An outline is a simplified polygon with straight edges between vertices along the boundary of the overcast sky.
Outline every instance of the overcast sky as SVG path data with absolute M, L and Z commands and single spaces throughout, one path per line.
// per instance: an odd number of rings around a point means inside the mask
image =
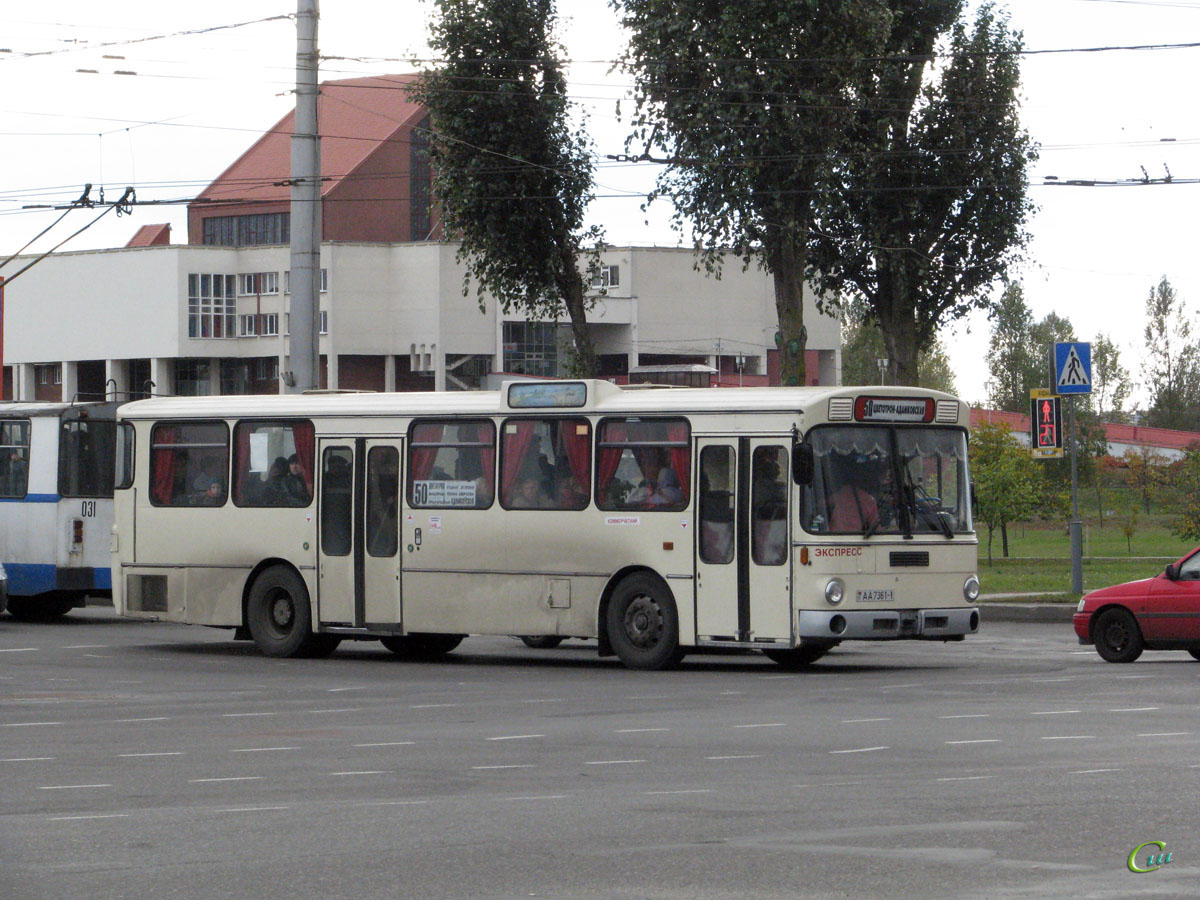
M 89 181 L 111 200 L 132 184 L 140 201 L 186 200 L 204 187 L 293 105 L 295 25 L 288 17 L 295 6 L 258 0 L 211 0 L 198 6 L 123 0 L 110 4 L 62 0 L 5 5 L 0 17 L 0 259 L 14 253 L 62 214 L 23 206 L 70 202 Z M 1195 98 L 1200 48 L 1033 54 L 1023 61 L 1023 117 L 1042 151 L 1029 176 L 1036 205 L 1029 266 L 1019 275 L 1036 318 L 1053 311 L 1069 318 L 1084 341 L 1104 332 L 1117 342 L 1135 379 L 1139 374 L 1146 294 L 1165 274 L 1193 310 L 1200 295 L 1193 207 L 1200 196 L 1200 185 L 1047 187 L 1047 178 L 1114 181 L 1171 175 L 1180 180 L 1199 178 L 1200 107 Z M 618 120 L 614 102 L 629 90 L 630 76 L 610 69 L 623 44 L 615 13 L 597 0 L 559 0 L 573 96 L 586 111 L 600 161 L 591 220 L 604 225 L 610 243 L 677 245 L 665 207 L 641 213 L 641 198 L 657 174 L 654 166 L 611 163 L 602 157 L 622 152 L 626 126 Z M 1200 2 L 1161 0 L 1011 0 L 1005 5 L 1031 51 L 1200 42 Z M 411 71 L 410 59 L 429 56 L 425 43 L 431 4 L 408 0 L 325 0 L 321 9 L 322 80 Z M 185 205 L 140 206 L 125 218 L 112 213 L 64 246 L 63 250 L 122 246 L 141 224 L 171 222 L 175 242 L 186 241 Z M 989 323 L 981 316 L 944 333 L 962 396 L 983 399 Z M 46 250 L 94 218 L 97 212 L 74 211 L 27 251 Z

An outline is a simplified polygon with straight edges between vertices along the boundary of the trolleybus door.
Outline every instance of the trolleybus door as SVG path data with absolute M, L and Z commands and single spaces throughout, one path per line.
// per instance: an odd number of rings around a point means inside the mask
M 698 441 L 699 457 L 697 511 L 696 611 L 697 639 L 748 642 L 765 639 L 788 640 L 791 636 L 791 611 L 789 577 L 790 544 L 789 507 L 790 484 L 787 443 L 776 438 L 704 438 Z
M 362 627 L 391 632 L 400 625 L 399 575 L 400 571 L 397 512 L 402 438 L 358 438 L 320 439 L 320 457 L 318 558 L 319 618 L 322 624 Z

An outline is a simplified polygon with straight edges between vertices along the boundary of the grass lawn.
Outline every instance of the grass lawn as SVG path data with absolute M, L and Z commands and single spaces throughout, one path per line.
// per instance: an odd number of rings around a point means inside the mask
M 1039 523 L 1009 526 L 1009 559 L 1001 558 L 1000 534 L 993 535 L 993 565 L 987 565 L 987 528 L 981 528 L 978 570 L 984 594 L 1009 593 L 1027 593 L 1036 596 L 1070 591 L 1071 581 L 1069 536 L 1065 525 L 1048 527 Z M 1159 574 L 1168 562 L 1173 562 L 1196 545 L 1173 536 L 1166 524 L 1149 520 L 1139 525 L 1130 542 L 1132 553 L 1127 549 L 1125 536 L 1117 525 L 1109 521 L 1103 529 L 1095 525 L 1085 526 L 1083 577 L 1084 591 Z M 1045 597 L 1072 603 L 1079 595 Z

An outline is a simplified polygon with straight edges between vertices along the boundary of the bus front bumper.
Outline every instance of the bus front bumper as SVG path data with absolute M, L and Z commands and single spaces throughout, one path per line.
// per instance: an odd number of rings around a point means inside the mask
M 971 606 L 943 609 L 891 610 L 801 610 L 798 616 L 798 637 L 808 639 L 865 640 L 923 639 L 936 640 L 953 639 L 976 633 L 979 625 L 979 610 Z

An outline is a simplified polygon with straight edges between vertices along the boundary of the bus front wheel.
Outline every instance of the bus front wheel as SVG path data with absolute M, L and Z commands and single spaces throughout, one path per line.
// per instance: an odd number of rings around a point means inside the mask
M 50 596 L 14 597 L 9 596 L 7 607 L 9 614 L 18 620 L 30 622 L 44 622 L 59 618 L 67 614 L 75 606 L 70 599 L 63 599 Z
M 636 574 L 626 578 L 619 583 L 610 600 L 606 616 L 607 632 L 612 648 L 623 664 L 632 669 L 656 670 L 674 666 L 684 655 L 679 646 L 678 612 L 669 591 L 659 579 L 647 574 Z
M 308 591 L 299 575 L 288 567 L 274 566 L 263 571 L 255 581 L 250 593 L 247 611 L 247 626 L 256 645 L 263 654 L 272 657 L 324 656 L 336 648 L 338 639 L 329 635 L 313 635 Z

